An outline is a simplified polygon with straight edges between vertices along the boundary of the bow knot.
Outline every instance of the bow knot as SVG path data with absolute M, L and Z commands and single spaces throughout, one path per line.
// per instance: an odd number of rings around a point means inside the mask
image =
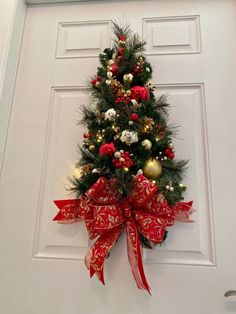
M 125 218 L 127 218 L 131 217 L 132 213 L 132 208 L 128 200 L 127 201 L 126 199 L 122 201 L 121 204 L 122 211 L 124 219 Z
M 192 222 L 188 217 L 192 210 L 192 202 L 186 203 L 181 202 L 171 209 L 162 193 L 157 193 L 157 187 L 152 182 L 142 175 L 138 175 L 132 180 L 131 192 L 129 197 L 122 199 L 120 194 L 116 187 L 116 179 L 107 180 L 103 177 L 99 178 L 85 194 L 78 199 L 72 200 L 68 200 L 54 201 L 60 210 L 54 219 L 55 220 L 62 223 L 72 223 L 84 219 L 90 239 L 96 239 L 85 258 L 85 263 L 90 272 L 90 276 L 96 274 L 100 281 L 104 284 L 104 280 L 103 269 L 106 258 L 124 228 L 126 229 L 127 241 L 127 252 L 132 271 L 138 288 L 147 290 L 150 294 L 150 289 L 146 280 L 143 268 L 140 245 L 139 233 L 149 240 L 155 243 L 162 243 L 166 227 L 173 225 L 175 219 L 185 222 Z

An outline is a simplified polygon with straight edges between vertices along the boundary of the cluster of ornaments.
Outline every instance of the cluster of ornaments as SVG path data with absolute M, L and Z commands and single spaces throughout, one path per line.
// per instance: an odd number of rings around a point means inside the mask
M 110 157 L 115 168 L 123 169 L 128 172 L 130 168 L 136 164 L 127 150 L 116 150 L 116 142 L 118 141 L 128 146 L 140 143 L 142 150 L 149 151 L 153 148 L 153 143 L 149 137 L 149 133 L 153 132 L 154 128 L 158 130 L 158 126 L 155 126 L 154 120 L 150 117 L 145 116 L 141 119 L 136 111 L 140 107 L 141 103 L 150 100 L 150 91 L 154 91 L 152 86 L 149 82 L 146 86 L 131 85 L 136 77 L 144 72 L 150 73 L 151 69 L 146 65 L 144 58 L 140 56 L 132 71 L 122 76 L 123 83 L 117 79 L 120 70 L 119 67 L 122 62 L 126 41 L 125 35 L 119 36 L 119 45 L 117 53 L 113 54 L 112 59 L 107 61 L 106 72 L 106 77 L 97 76 L 91 80 L 91 84 L 97 89 L 100 89 L 102 81 L 109 86 L 114 96 L 114 106 L 104 112 L 100 112 L 95 108 L 96 115 L 98 120 L 103 120 L 110 124 L 110 128 L 114 131 L 114 143 L 110 140 L 106 143 L 105 134 L 105 129 L 101 130 L 94 136 L 91 134 L 86 134 L 84 142 L 87 148 L 93 152 L 99 143 L 99 155 L 101 158 L 105 156 Z M 173 144 L 171 143 L 163 151 L 159 152 L 157 156 L 148 157 L 142 169 L 142 173 L 148 178 L 155 181 L 162 173 L 162 162 L 168 159 L 172 159 L 175 157 Z M 125 106 L 129 108 L 128 124 L 126 129 L 121 130 L 117 120 L 123 113 Z M 173 191 L 174 188 L 170 185 L 166 185 L 166 191 Z M 162 134 L 157 134 L 156 141 L 160 140 Z M 134 128 L 137 123 L 140 134 L 137 132 L 137 128 Z M 141 134 L 142 138 L 138 138 Z

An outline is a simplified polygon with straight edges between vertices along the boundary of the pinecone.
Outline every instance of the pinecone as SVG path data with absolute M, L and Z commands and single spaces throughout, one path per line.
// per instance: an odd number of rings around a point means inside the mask
M 112 94 L 116 96 L 120 96 L 118 95 L 122 94 L 123 87 L 121 83 L 117 80 L 116 79 L 112 79 L 111 82 L 110 86 L 112 91 Z

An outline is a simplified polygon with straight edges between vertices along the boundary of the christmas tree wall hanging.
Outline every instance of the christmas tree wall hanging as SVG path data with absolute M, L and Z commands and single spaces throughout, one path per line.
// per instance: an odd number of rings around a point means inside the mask
M 181 183 L 186 161 L 175 159 L 175 151 L 171 139 L 174 134 L 174 129 L 168 125 L 168 104 L 165 96 L 155 97 L 153 86 L 148 82 L 152 75 L 152 67 L 143 54 L 145 44 L 136 34 L 132 34 L 129 26 L 121 27 L 114 23 L 113 28 L 115 38 L 113 48 L 107 48 L 99 56 L 100 64 L 95 75 L 89 84 L 91 91 L 91 106 L 82 106 L 82 115 L 81 124 L 87 127 L 87 131 L 84 136 L 83 144 L 80 148 L 81 158 L 77 165 L 79 176 L 71 177 L 72 191 L 76 194 L 74 199 L 54 201 L 60 211 L 54 219 L 60 223 L 73 223 L 84 219 L 91 240 L 95 240 L 84 260 L 92 278 L 95 273 L 99 280 L 104 284 L 103 270 L 105 261 L 120 235 L 125 229 L 127 241 L 127 252 L 132 272 L 138 288 L 151 292 L 144 273 L 140 246 L 151 249 L 167 239 L 167 227 L 173 226 L 175 221 L 192 222 L 189 216 L 192 212 L 192 202 L 182 202 L 185 186 Z

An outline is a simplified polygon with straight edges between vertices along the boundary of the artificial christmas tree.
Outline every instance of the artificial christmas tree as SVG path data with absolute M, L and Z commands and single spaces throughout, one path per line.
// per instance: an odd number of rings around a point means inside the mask
M 83 144 L 80 148 L 81 158 L 76 166 L 78 175 L 71 178 L 72 190 L 77 198 L 70 200 L 54 201 L 60 210 L 54 220 L 63 223 L 71 223 L 83 219 L 88 230 L 90 238 L 96 240 L 85 258 L 86 265 L 90 271 L 91 276 L 95 273 L 104 284 L 103 269 L 105 260 L 122 231 L 126 228 L 129 261 L 138 287 L 150 291 L 144 273 L 141 256 L 140 244 L 147 248 L 153 248 L 164 241 L 167 236 L 166 227 L 173 225 L 175 220 L 190 222 L 189 215 L 192 211 L 192 202 L 186 203 L 182 202 L 185 187 L 182 183 L 183 173 L 187 161 L 175 160 L 175 150 L 171 139 L 176 129 L 168 125 L 168 104 L 165 95 L 155 98 L 154 87 L 149 83 L 152 73 L 152 67 L 143 54 L 145 43 L 136 35 L 132 34 L 129 26 L 121 27 L 114 23 L 113 27 L 115 38 L 113 48 L 107 48 L 99 55 L 100 64 L 95 75 L 89 83 L 91 90 L 91 106 L 83 106 L 81 124 L 87 127 L 87 131 L 84 135 Z

